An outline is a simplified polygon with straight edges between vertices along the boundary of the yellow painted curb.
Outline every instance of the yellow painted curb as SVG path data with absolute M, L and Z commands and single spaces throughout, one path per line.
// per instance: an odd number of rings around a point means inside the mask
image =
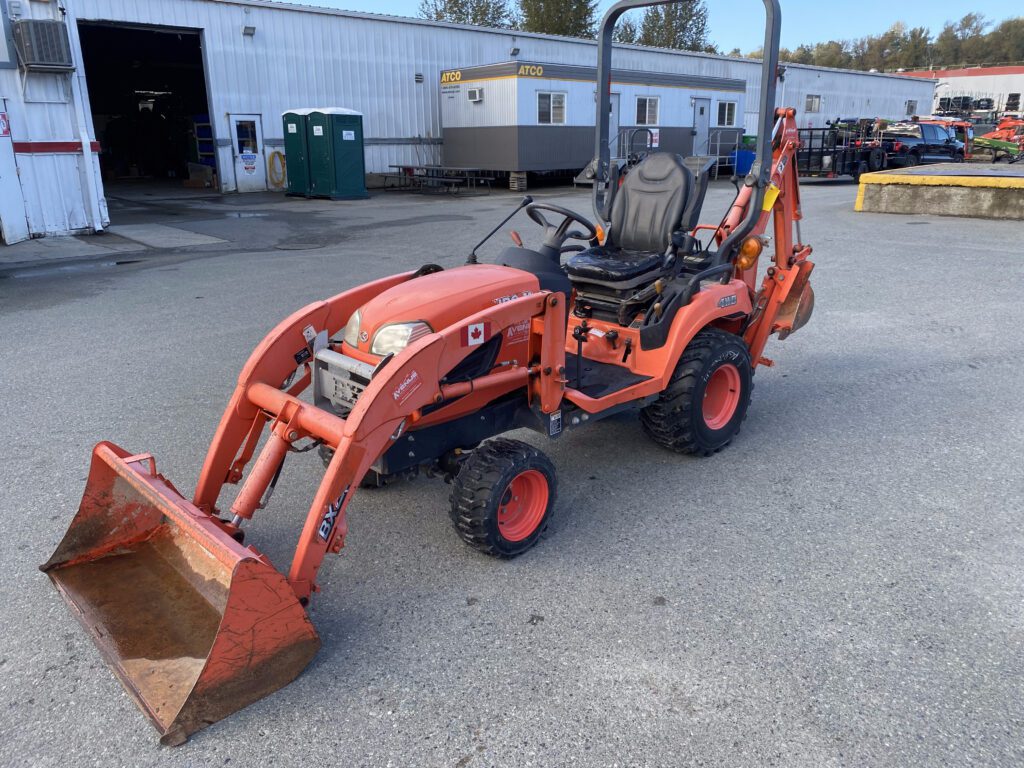
M 915 186 L 948 186 L 982 188 L 1024 189 L 1024 178 L 960 176 L 921 176 L 878 173 L 863 174 L 860 178 L 860 188 L 858 194 L 858 206 L 862 200 L 865 184 L 884 185 L 893 184 Z
M 862 212 L 864 197 L 865 195 L 866 185 L 863 180 L 865 176 L 862 174 L 860 178 L 857 195 L 855 203 L 855 212 Z

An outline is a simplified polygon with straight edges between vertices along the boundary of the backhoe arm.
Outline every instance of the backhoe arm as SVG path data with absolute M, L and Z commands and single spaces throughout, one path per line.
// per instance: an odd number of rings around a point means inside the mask
M 815 264 L 807 260 L 813 249 L 801 241 L 799 223 L 802 218 L 796 154 L 800 144 L 794 108 L 778 108 L 772 138 L 772 153 L 768 184 L 757 221 L 740 246 L 733 276 L 746 282 L 752 298 L 753 311 L 743 334 L 751 353 L 753 364 L 770 363 L 761 356 L 768 338 L 775 331 L 783 339 L 807 322 L 813 307 L 813 296 L 808 279 Z M 752 178 L 739 192 L 722 224 L 715 230 L 714 239 L 719 246 L 747 217 L 754 200 L 756 179 Z M 766 269 L 759 290 L 757 283 L 761 253 L 768 244 L 773 244 L 772 264 Z M 770 223 L 773 227 L 773 237 L 765 236 Z

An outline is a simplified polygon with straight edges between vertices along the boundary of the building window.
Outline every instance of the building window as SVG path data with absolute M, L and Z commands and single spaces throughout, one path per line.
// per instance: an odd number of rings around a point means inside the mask
M 538 92 L 538 124 L 545 125 L 560 125 L 565 124 L 565 93 Z
M 918 102 L 915 100 L 908 100 L 906 103 L 906 109 L 905 113 L 908 117 L 917 114 L 917 108 Z
M 654 126 L 658 125 L 659 115 L 659 97 L 637 97 L 636 106 L 636 125 L 641 126 Z
M 821 110 L 821 96 L 809 94 L 806 96 L 805 107 L 805 112 L 810 113 L 819 113 Z
M 736 117 L 736 102 L 718 102 L 718 126 L 734 126 Z

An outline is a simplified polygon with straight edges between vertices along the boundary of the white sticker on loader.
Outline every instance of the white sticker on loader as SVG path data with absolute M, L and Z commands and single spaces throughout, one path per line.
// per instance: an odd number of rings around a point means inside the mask
M 346 498 L 350 487 L 346 487 L 335 503 L 328 505 L 326 513 L 318 530 L 318 534 L 322 540 L 328 541 L 337 521 L 337 518 L 344 504 Z
M 557 410 L 550 415 L 549 422 L 549 436 L 554 436 L 560 434 L 562 430 L 562 414 L 560 410 Z
M 413 370 L 398 384 L 393 393 L 393 399 L 397 405 L 403 405 L 421 386 L 423 382 L 417 371 Z

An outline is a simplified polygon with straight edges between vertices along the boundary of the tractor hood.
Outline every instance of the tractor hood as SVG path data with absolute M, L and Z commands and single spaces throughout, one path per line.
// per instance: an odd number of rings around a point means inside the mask
M 418 277 L 395 286 L 378 295 L 361 307 L 357 348 L 359 352 L 377 355 L 372 350 L 376 335 L 382 328 L 398 324 L 425 323 L 433 331 L 438 331 L 487 308 L 540 290 L 536 276 L 521 270 L 495 265 L 467 265 Z

